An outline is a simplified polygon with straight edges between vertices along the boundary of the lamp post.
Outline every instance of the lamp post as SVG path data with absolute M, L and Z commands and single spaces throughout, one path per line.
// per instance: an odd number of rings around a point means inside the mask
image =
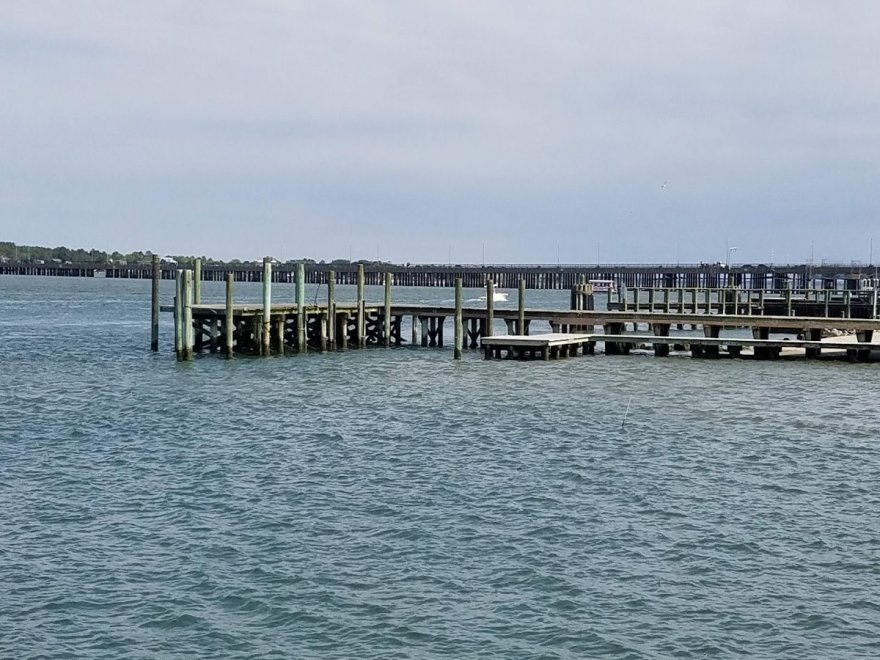
M 730 268 L 731 266 L 731 256 L 738 248 L 734 246 L 730 246 L 727 250 L 727 261 L 726 270 L 727 282 L 728 286 L 733 286 L 732 283 Z

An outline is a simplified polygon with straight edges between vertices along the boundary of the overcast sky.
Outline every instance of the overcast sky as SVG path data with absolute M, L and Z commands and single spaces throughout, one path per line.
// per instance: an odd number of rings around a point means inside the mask
M 32 244 L 236 257 L 380 258 L 403 262 L 526 262 L 685 262 L 724 259 L 726 246 L 737 246 L 734 261 L 749 263 L 834 259 L 868 261 L 872 237 L 880 246 L 880 2 L 864 1 L 498 1 L 165 1 L 3 0 L 0 4 L 0 239 Z

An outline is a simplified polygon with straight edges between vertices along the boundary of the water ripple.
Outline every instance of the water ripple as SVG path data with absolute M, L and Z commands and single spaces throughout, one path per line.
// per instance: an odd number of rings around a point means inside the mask
M 475 354 L 454 365 L 449 351 L 378 350 L 267 360 L 203 360 L 179 366 L 169 356 L 165 326 L 163 355 L 148 354 L 148 282 L 66 282 L 3 278 L 0 362 L 0 656 L 412 658 L 416 657 L 876 657 L 880 652 L 880 490 L 880 412 L 875 405 L 876 365 L 707 361 L 598 356 L 547 364 L 483 362 Z M 32 307 L 16 303 L 51 291 L 60 319 L 57 326 L 34 322 Z M 420 290 L 404 293 L 426 301 L 449 293 Z M 534 293 L 564 304 L 565 292 Z M 206 295 L 220 298 L 220 288 L 206 283 Z M 258 287 L 242 286 L 244 296 L 258 297 Z

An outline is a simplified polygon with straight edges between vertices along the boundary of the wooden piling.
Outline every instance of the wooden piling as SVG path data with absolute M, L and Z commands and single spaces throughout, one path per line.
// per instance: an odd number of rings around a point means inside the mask
M 336 274 L 332 269 L 328 274 L 328 307 L 327 311 L 328 319 L 327 331 L 328 335 L 328 346 L 329 350 L 335 350 L 336 346 L 336 309 L 335 296 Z
M 160 291 L 161 269 L 160 256 L 155 254 L 152 257 L 152 296 L 151 319 L 151 350 L 156 353 L 159 349 L 159 332 L 160 304 L 159 295 Z
M 183 311 L 184 301 L 183 271 L 178 269 L 175 284 L 176 288 L 174 301 L 175 353 L 178 361 L 183 361 L 184 357 L 184 328 L 183 324 L 184 320 L 184 315 Z
M 391 309 L 392 288 L 393 274 L 386 271 L 384 279 L 384 301 L 383 324 L 382 328 L 383 334 L 383 343 L 386 348 L 390 347 L 391 337 L 391 324 L 392 326 Z
M 458 276 L 455 280 L 455 305 L 454 328 L 454 360 L 460 360 L 462 356 L 463 333 L 462 290 L 462 278 Z
M 271 355 L 271 294 L 272 272 L 271 257 L 264 257 L 263 262 L 262 298 L 263 302 L 261 341 L 261 355 L 266 356 Z
M 194 275 L 193 292 L 194 304 L 201 304 L 201 291 L 202 269 L 202 258 L 195 258 L 194 263 Z
M 365 277 L 363 264 L 358 264 L 357 279 L 357 320 L 356 324 L 357 342 L 358 348 L 365 348 L 366 344 L 365 300 Z
M 525 284 L 526 284 L 525 279 L 520 279 L 519 283 L 518 298 L 518 310 L 517 333 L 519 335 L 526 335 L 525 320 L 525 293 L 526 289 Z
M 277 329 L 276 342 L 276 350 L 279 355 L 285 355 L 284 339 L 285 340 L 284 334 L 286 323 L 286 315 L 283 313 L 277 316 L 275 325 Z
M 306 329 L 307 317 L 305 307 L 305 276 L 304 263 L 297 263 L 296 279 L 297 311 L 297 350 L 301 353 L 307 353 L 307 327 Z
M 194 350 L 194 334 L 192 308 L 193 300 L 193 272 L 185 269 L 183 282 L 184 288 L 183 296 L 184 314 L 183 322 L 184 326 L 184 361 L 192 361 Z
M 225 329 L 225 352 L 227 359 L 232 359 L 234 351 L 234 305 L 233 301 L 234 285 L 234 274 L 230 272 L 226 277 L 226 306 Z
M 493 336 L 494 332 L 494 282 L 491 278 L 487 278 L 486 283 L 486 323 L 485 336 Z

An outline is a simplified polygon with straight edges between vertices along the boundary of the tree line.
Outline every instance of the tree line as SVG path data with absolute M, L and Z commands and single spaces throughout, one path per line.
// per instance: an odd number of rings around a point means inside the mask
M 95 249 L 71 248 L 63 246 L 54 247 L 19 245 L 9 241 L 0 241 L 0 258 L 10 261 L 33 263 L 66 263 L 111 265 L 146 265 L 152 262 L 153 251 L 139 251 L 123 253 L 117 251 L 109 252 Z M 387 262 L 382 262 L 363 260 L 353 262 L 346 259 L 338 259 L 328 262 L 305 258 L 290 260 L 284 263 L 303 263 L 309 265 L 349 265 L 353 263 L 362 263 L 369 266 L 391 265 Z M 256 261 L 233 259 L 228 262 L 204 256 L 200 256 L 204 265 L 214 265 L 261 263 Z M 197 255 L 160 255 L 165 259 L 172 259 L 180 266 L 191 267 Z

